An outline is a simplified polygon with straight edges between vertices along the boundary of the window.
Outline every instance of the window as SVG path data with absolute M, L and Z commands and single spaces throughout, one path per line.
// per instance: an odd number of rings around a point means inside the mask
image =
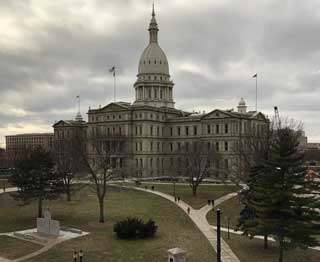
M 193 129 L 194 133 L 193 131 L 194 135 L 197 135 L 197 126 L 194 126 Z
M 151 157 L 150 162 L 150 167 L 154 166 L 153 165 L 153 159 Z
M 170 142 L 170 150 L 172 153 L 173 149 L 173 143 Z
M 138 143 L 140 144 L 140 151 L 142 151 L 142 142 Z
M 174 128 L 170 127 L 170 136 L 173 136 L 173 129 Z
M 217 142 L 215 143 L 216 151 L 219 151 L 219 142 Z
M 207 133 L 210 134 L 211 132 L 211 126 L 209 125 L 207 125 Z
M 153 126 L 150 126 L 150 134 L 152 137 L 153 133 Z
M 185 133 L 187 137 L 189 134 L 189 127 L 187 125 L 185 128 Z
M 153 151 L 153 142 L 150 142 L 150 151 Z
M 227 168 L 228 168 L 229 164 L 228 166 L 228 159 L 224 159 L 224 167 Z
M 181 127 L 177 127 L 177 132 L 180 137 L 181 134 Z
M 210 151 L 211 147 L 211 146 L 210 142 L 207 142 L 207 150 Z
M 160 142 L 157 142 L 157 150 L 159 153 L 160 149 Z
M 143 162 L 141 158 L 140 160 L 140 166 L 142 169 L 143 166 Z
M 138 132 L 138 128 L 139 127 L 135 126 L 135 133 L 137 136 Z
M 119 135 L 123 134 L 122 133 L 122 130 L 120 126 L 119 128 Z
M 225 133 L 228 133 L 228 128 L 229 130 L 228 124 L 225 124 Z
M 138 167 L 138 159 L 135 160 L 136 164 L 137 169 Z
M 185 147 L 187 153 L 189 150 L 189 142 L 186 142 Z
M 135 143 L 136 147 L 136 151 L 138 151 L 138 143 L 137 142 Z
M 152 96 L 151 93 L 151 89 L 149 87 L 148 92 L 148 96 L 150 100 Z
M 217 123 L 216 128 L 216 132 L 218 135 L 219 131 L 219 125 Z
M 157 126 L 157 136 L 161 135 L 160 134 L 160 128 L 161 127 Z
M 140 135 L 142 135 L 142 126 L 139 126 Z
M 225 151 L 228 151 L 228 142 L 226 141 L 225 140 L 224 145 Z
M 173 158 L 170 158 L 170 165 L 172 168 L 173 164 Z
M 179 142 L 177 142 L 178 151 L 180 152 L 181 150 L 181 143 Z

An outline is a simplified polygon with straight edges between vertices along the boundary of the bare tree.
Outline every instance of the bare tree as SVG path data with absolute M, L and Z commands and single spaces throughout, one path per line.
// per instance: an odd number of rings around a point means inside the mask
M 90 179 L 94 185 L 94 192 L 96 193 L 99 205 L 99 223 L 105 223 L 104 201 L 107 191 L 107 184 L 111 179 L 118 178 L 122 178 L 126 175 L 128 160 L 127 156 L 128 148 L 128 137 L 120 134 L 102 134 L 98 132 L 95 132 L 87 139 L 87 143 L 76 143 L 77 150 L 80 154 L 81 161 L 90 175 Z
M 206 142 L 199 139 L 200 140 L 195 140 L 191 143 L 187 142 L 179 149 L 179 147 L 176 153 L 177 157 L 176 161 L 177 163 L 177 169 L 180 174 L 185 174 L 188 178 L 189 186 L 191 187 L 194 197 L 197 193 L 198 186 L 202 183 L 203 179 L 217 172 L 221 171 L 219 165 L 221 158 L 221 154 L 215 150 L 212 146 L 210 142 Z

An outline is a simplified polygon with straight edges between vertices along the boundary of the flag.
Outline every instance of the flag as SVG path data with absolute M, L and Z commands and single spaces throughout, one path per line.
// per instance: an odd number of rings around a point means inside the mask
M 256 78 L 257 78 L 257 73 L 251 77 Z
M 113 76 L 115 76 L 115 66 L 114 66 L 108 70 L 110 71 L 108 72 L 113 73 Z

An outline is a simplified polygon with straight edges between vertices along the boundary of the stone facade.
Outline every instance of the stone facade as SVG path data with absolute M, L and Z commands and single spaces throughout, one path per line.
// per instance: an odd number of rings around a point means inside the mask
M 238 166 L 240 159 L 238 147 L 243 138 L 263 137 L 269 125 L 269 121 L 261 112 L 247 111 L 247 107 L 243 98 L 239 103 L 237 112 L 232 110 L 223 110 L 215 109 L 207 113 L 190 113 L 175 108 L 173 97 L 173 83 L 170 78 L 168 61 L 163 51 L 158 44 L 158 27 L 153 10 L 149 28 L 150 40 L 139 61 L 137 80 L 134 84 L 136 94 L 134 103 L 116 102 L 94 109 L 88 109 L 88 123 L 83 126 L 86 133 L 87 154 L 93 160 L 98 157 L 94 151 L 91 143 L 99 137 L 126 137 L 127 145 L 125 152 L 113 156 L 117 167 L 126 168 L 128 172 L 127 176 L 140 177 L 155 177 L 159 176 L 184 175 L 179 168 L 179 149 L 191 146 L 195 143 L 200 143 L 201 147 L 208 147 L 213 148 L 221 154 L 222 159 L 216 163 L 212 163 L 222 170 L 225 178 L 229 172 L 236 172 L 233 167 Z M 58 139 L 58 133 L 62 131 L 61 121 L 55 125 L 55 139 Z
M 17 151 L 27 149 L 33 149 L 38 147 L 42 147 L 44 149 L 48 151 L 51 151 L 53 146 L 53 133 L 30 133 L 26 134 L 22 134 L 6 136 L 5 138 L 6 140 L 6 148 L 8 152 L 13 151 Z

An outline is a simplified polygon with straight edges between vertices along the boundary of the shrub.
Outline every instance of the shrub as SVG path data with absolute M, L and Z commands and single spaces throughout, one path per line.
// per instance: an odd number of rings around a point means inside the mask
M 116 234 L 118 238 L 123 239 L 140 239 L 152 237 L 154 236 L 157 230 L 157 226 L 156 226 L 154 221 L 150 219 L 145 223 L 142 219 L 129 217 L 125 219 L 116 223 L 113 230 Z

